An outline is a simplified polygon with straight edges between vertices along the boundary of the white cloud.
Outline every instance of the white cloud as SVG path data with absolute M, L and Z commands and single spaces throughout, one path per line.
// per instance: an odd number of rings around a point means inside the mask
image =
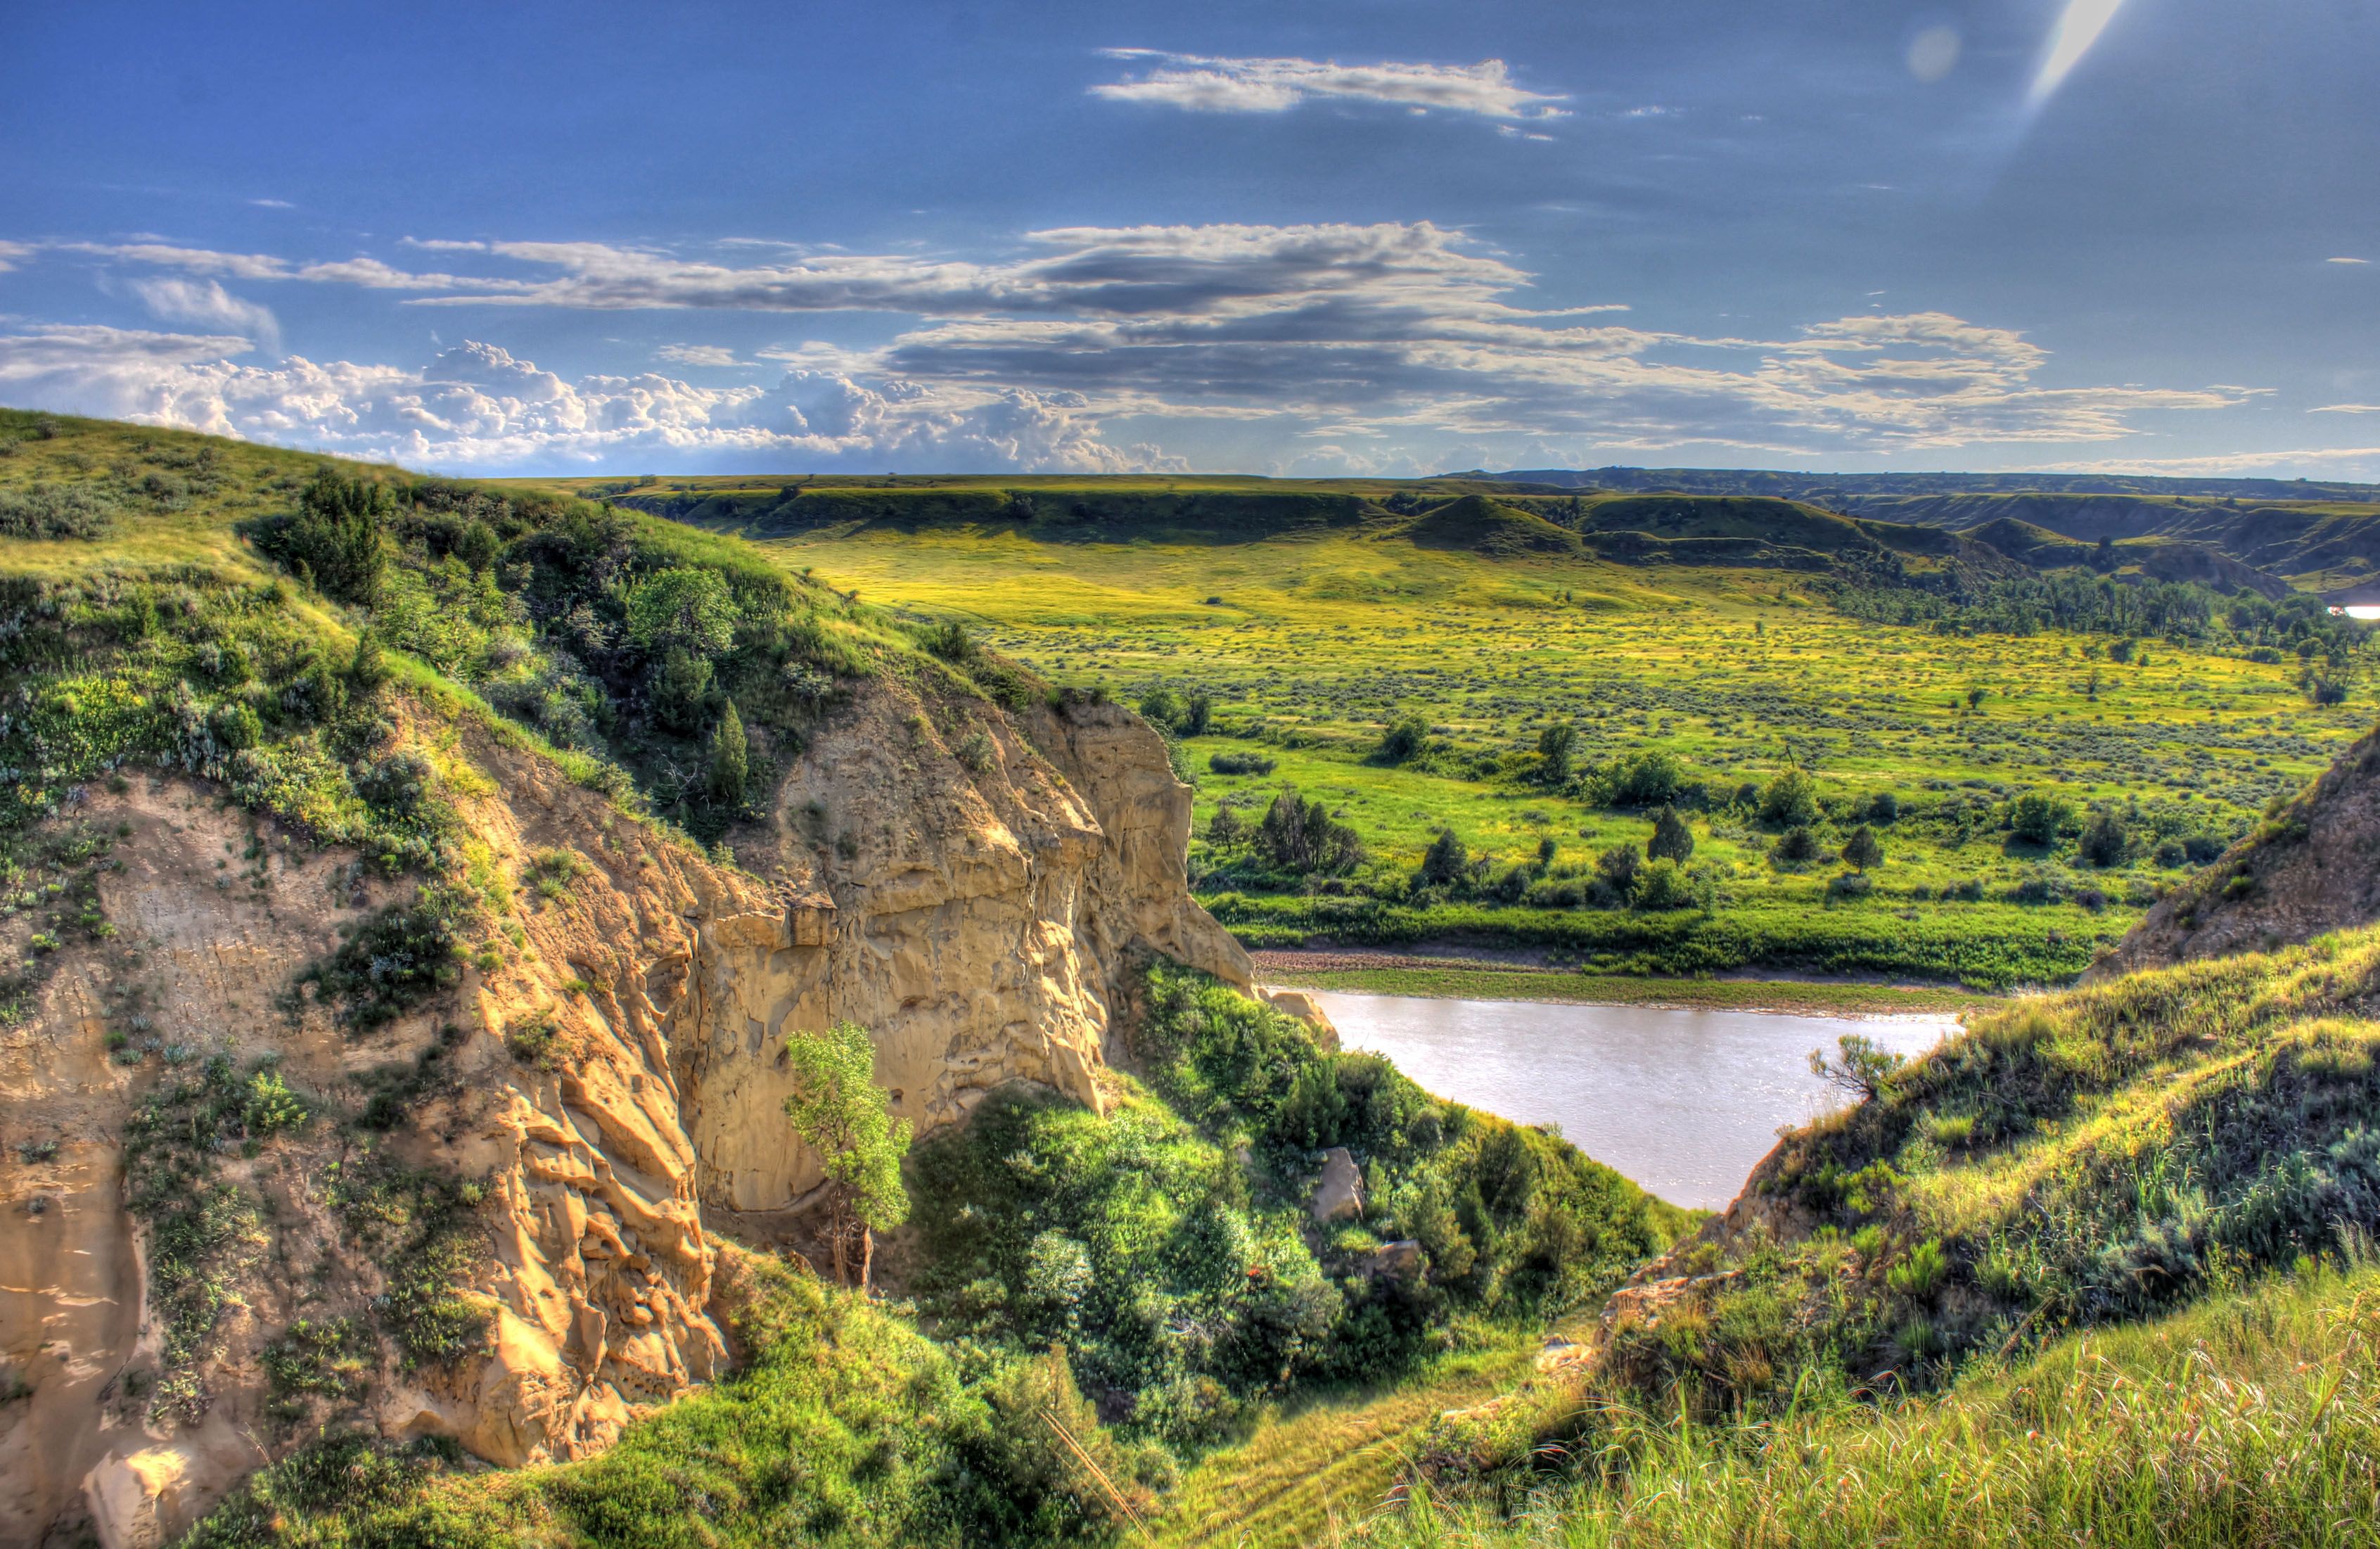
M 2363 258 L 2348 256 L 2337 256 L 2328 258 L 2325 262 L 2331 264 L 2364 266 L 2369 264 L 2371 261 Z
M 31 256 L 34 250 L 27 244 L 0 240 L 0 273 L 6 273 L 15 267 L 16 262 Z
M 2339 413 L 2351 414 L 2380 413 L 2380 405 L 2348 403 L 2340 403 L 2315 407 L 2306 411 L 2312 413 Z
M 757 463 L 1113 472 L 1181 467 L 1151 445 L 1111 446 L 1078 394 L 960 391 L 912 383 L 793 371 L 775 386 L 707 389 L 655 373 L 565 379 L 492 345 L 471 341 L 443 352 L 423 370 L 289 358 L 267 368 L 234 362 L 251 344 L 240 336 L 154 334 L 98 327 L 50 326 L 0 338 L 0 388 L 11 401 L 442 468 L 588 465 L 616 454 L 652 452 Z
M 291 201 L 272 198 L 253 198 L 245 201 L 253 207 L 280 210 L 294 210 L 295 206 Z
M 274 314 L 267 308 L 231 294 L 217 281 L 169 276 L 153 276 L 130 281 L 129 288 L 155 316 L 164 321 L 226 328 L 251 336 L 267 349 L 278 350 L 279 326 Z
M 1532 92 L 1513 84 L 1504 61 L 1490 59 L 1470 67 L 1399 62 L 1355 66 L 1293 58 L 1203 56 L 1120 47 L 1101 51 L 1112 59 L 1152 62 L 1144 74 L 1090 87 L 1089 93 L 1108 100 L 1154 104 L 1199 112 L 1276 113 L 1316 99 L 1353 100 L 1509 119 L 1563 117 L 1566 95 Z
M 658 358 L 676 364 L 710 367 L 733 367 L 741 363 L 732 349 L 722 346 L 681 344 L 668 344 L 660 347 L 655 352 Z
M 1440 447 L 1506 444 L 1636 451 L 1689 445 L 1889 453 L 1990 445 L 2106 443 L 2139 433 L 2145 416 L 2237 408 L 2258 390 L 2216 384 L 2180 389 L 2076 382 L 2045 386 L 2050 353 L 2019 333 L 1931 311 L 1837 318 L 1773 338 L 1713 337 L 1648 329 L 1619 320 L 1614 307 L 1532 308 L 1528 271 L 1463 233 L 1421 224 L 1073 227 L 1026 233 L 1014 253 L 994 259 L 811 250 L 732 263 L 591 242 L 454 244 L 496 274 L 408 274 L 370 258 L 310 264 L 146 242 L 67 250 L 193 276 L 346 284 L 393 292 L 407 305 L 885 313 L 908 320 L 872 347 L 808 343 L 760 353 L 793 367 L 787 384 L 842 382 L 881 401 L 826 441 L 957 458 L 967 448 L 1003 466 L 1092 467 L 1141 455 L 1110 447 L 1098 427 L 1132 415 L 1182 425 L 1266 422 L 1271 443 L 1324 423 L 1341 446 L 1373 438 L 1427 467 Z M 521 457 L 589 454 L 611 433 L 727 445 L 720 437 L 783 433 L 759 407 L 651 375 L 561 384 L 607 406 L 580 431 L 505 412 L 421 428 L 431 456 L 469 461 L 501 442 Z M 718 346 L 665 346 L 662 360 L 703 367 L 734 363 Z M 518 383 L 492 391 L 488 397 L 540 403 Z M 783 406 L 809 421 L 798 396 Z

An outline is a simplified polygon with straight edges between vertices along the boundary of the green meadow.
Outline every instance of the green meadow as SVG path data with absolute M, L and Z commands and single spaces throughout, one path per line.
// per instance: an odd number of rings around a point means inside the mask
M 860 491 L 810 487 L 807 500 L 848 499 L 852 518 L 773 532 L 697 487 L 674 497 L 690 518 L 740 531 L 779 563 L 901 613 L 953 622 L 1059 683 L 1134 701 L 1209 700 L 1206 726 L 1176 738 L 1177 767 L 1198 787 L 1194 870 L 1203 899 L 1252 946 L 1468 943 L 1604 972 L 1710 973 L 1748 967 L 1939 979 L 1994 988 L 2070 978 L 2187 871 L 2249 830 L 2269 802 L 2301 787 L 2369 718 L 2362 703 L 2313 704 L 2286 630 L 2216 623 L 2169 640 L 2048 630 L 2021 635 L 1882 624 L 1838 610 L 1815 578 L 1797 570 L 1630 564 L 1494 540 L 1471 544 L 1380 509 L 1371 486 L 1266 485 L 1282 510 L 1207 521 L 1195 509 L 1058 526 L 982 519 L 944 503 L 1002 500 L 978 482 L 903 482 L 905 518 L 870 516 Z M 1606 778 L 1665 757 L 1692 839 L 1692 896 L 1677 908 L 1613 907 L 1592 887 L 1603 852 L 1652 837 L 1656 807 L 1614 797 Z M 1287 878 L 1207 837 L 1220 808 L 1253 827 L 1289 787 L 1360 838 L 1362 861 L 1330 874 Z M 1797 860 L 1761 795 L 1789 769 L 1810 776 L 1815 855 Z M 1451 829 L 1470 872 L 1451 888 L 1412 887 L 1426 852 Z M 1157 500 L 1161 481 L 1081 484 L 1111 510 Z M 1537 750 L 1552 726 L 1570 728 L 1572 779 L 1548 780 Z M 1380 755 L 1384 728 L 1410 716 L 1427 728 L 1419 750 L 1393 762 Z M 1863 824 L 1883 850 L 1863 872 L 1836 859 Z M 2110 813 L 2122 841 L 2085 856 L 2084 830 Z M 2047 823 L 2017 819 L 2028 794 L 2048 799 Z M 1051 489 L 1014 481 L 1046 509 Z

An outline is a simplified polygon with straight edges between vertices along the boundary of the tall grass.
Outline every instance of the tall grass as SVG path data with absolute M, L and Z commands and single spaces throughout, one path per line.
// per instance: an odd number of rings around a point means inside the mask
M 1545 1476 L 1535 1495 L 1512 1514 L 1416 1494 L 1409 1508 L 1378 1515 L 1336 1541 L 1405 1549 L 1543 1545 L 1571 1549 L 1663 1545 L 2107 1545 L 2114 1549 L 2240 1549 L 2243 1546 L 2373 1544 L 2380 1536 L 2380 1273 L 2366 1264 L 2345 1273 L 2319 1270 L 2155 1323 L 2070 1338 L 2009 1370 L 1975 1374 L 1945 1396 L 1758 1423 L 1707 1428 L 1616 1404 L 1598 1413 L 1594 1445 Z

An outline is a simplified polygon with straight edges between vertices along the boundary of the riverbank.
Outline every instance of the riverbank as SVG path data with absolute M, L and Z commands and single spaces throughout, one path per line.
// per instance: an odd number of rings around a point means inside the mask
M 2005 997 L 1960 986 L 1828 978 L 1671 978 L 1585 973 L 1526 963 L 1357 950 L 1262 949 L 1252 953 L 1258 981 L 1271 986 L 1435 998 L 1511 1000 L 1773 1012 L 1830 1016 L 1937 1015 L 1992 1007 Z

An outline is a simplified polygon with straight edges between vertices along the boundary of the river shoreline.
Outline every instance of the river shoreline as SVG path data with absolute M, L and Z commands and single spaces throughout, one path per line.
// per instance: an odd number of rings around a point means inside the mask
M 1524 961 L 1336 948 L 1332 949 L 1262 949 L 1252 953 L 1258 981 L 1269 986 L 1441 999 L 1503 1000 L 1871 1018 L 1983 1011 L 2006 1003 L 2007 997 L 1961 986 L 1838 977 L 1723 977 L 1683 979 L 1585 973 Z

